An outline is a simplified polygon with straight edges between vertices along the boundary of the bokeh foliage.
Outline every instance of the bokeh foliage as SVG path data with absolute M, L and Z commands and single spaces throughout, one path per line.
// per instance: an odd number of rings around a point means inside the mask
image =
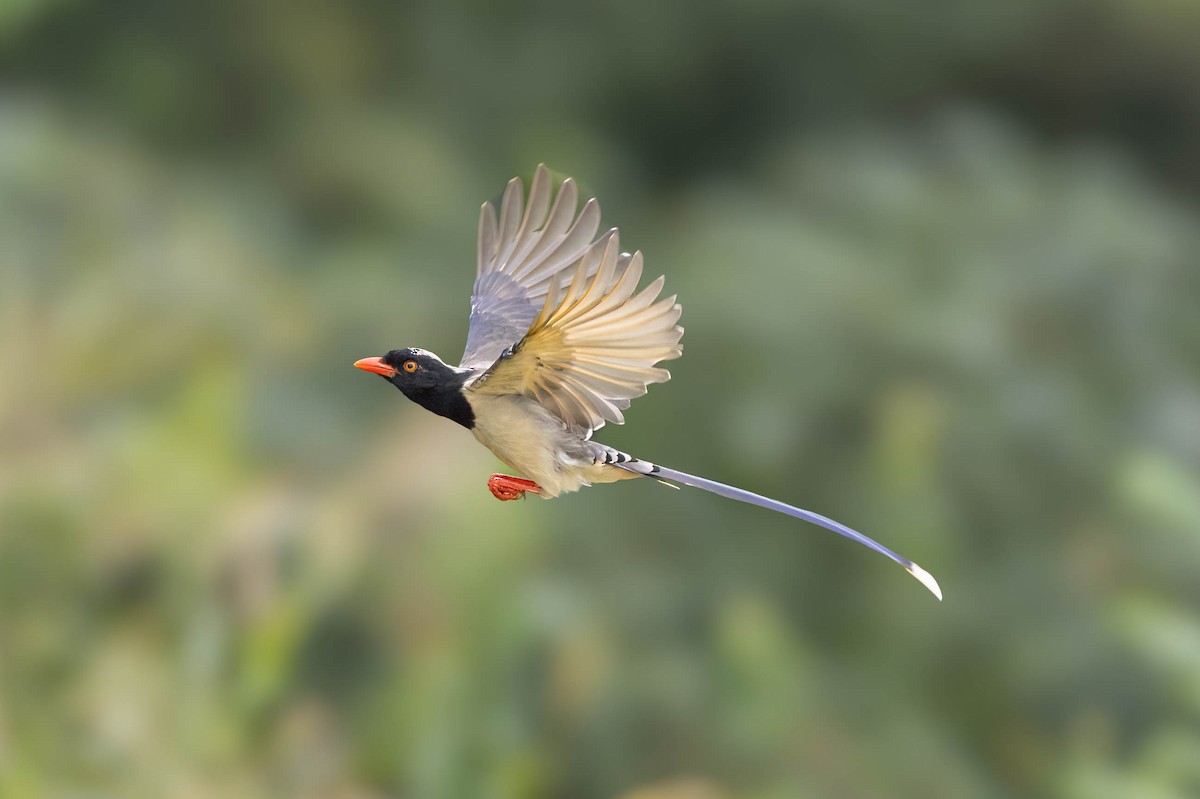
M 573 797 L 1187 797 L 1200 793 L 1200 54 L 1200 13 L 1188 2 L 703 2 L 684 5 L 443 2 L 282 3 L 18 0 L 0 12 L 0 796 Z M 798 502 L 867 531 L 935 572 L 947 594 L 940 606 L 893 565 L 820 530 L 695 492 L 624 483 L 547 502 L 496 504 L 483 485 L 495 461 L 463 431 L 414 407 L 350 362 L 401 345 L 424 345 L 453 360 L 463 342 L 478 204 L 540 161 L 579 179 L 684 304 L 686 355 L 604 440 L 650 459 Z

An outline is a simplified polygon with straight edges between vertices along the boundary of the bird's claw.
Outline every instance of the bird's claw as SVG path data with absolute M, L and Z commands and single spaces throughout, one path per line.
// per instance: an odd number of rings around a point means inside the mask
M 523 498 L 525 492 L 500 486 L 489 485 L 491 492 L 498 500 L 505 501 L 513 500 Z
M 489 479 L 487 484 L 490 491 L 498 500 L 505 501 L 523 498 L 526 492 L 530 491 L 537 494 L 541 494 L 541 489 L 536 483 L 532 481 L 500 474 L 492 474 Z

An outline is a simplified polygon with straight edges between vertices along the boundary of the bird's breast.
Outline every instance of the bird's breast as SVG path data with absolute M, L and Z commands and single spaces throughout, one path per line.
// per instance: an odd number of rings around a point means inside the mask
M 474 414 L 473 435 L 504 463 L 538 483 L 543 488 L 543 496 L 550 498 L 564 491 L 574 491 L 586 483 L 586 469 L 594 463 L 580 434 L 570 432 L 559 419 L 533 400 L 513 395 L 472 395 L 470 399 Z

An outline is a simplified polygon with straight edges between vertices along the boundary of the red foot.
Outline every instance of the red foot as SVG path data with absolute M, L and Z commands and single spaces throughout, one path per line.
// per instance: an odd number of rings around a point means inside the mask
M 535 482 L 528 480 L 496 473 L 491 475 L 488 481 L 488 488 L 497 499 L 504 501 L 522 498 L 527 491 L 537 494 L 541 494 L 541 489 Z

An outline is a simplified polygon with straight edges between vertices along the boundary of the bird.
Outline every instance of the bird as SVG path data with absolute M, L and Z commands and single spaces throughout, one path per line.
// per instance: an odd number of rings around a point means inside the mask
M 520 177 L 508 181 L 497 211 L 491 202 L 482 204 L 477 239 L 477 263 L 465 350 L 457 367 L 421 347 L 406 347 L 356 361 L 354 367 L 383 377 L 413 402 L 466 428 L 501 461 L 526 477 L 494 473 L 486 486 L 499 501 L 516 500 L 530 493 L 549 499 L 592 485 L 649 477 L 674 487 L 686 486 L 779 512 L 820 526 L 866 546 L 899 564 L 941 600 L 941 589 L 931 573 L 874 540 L 830 518 L 743 489 L 661 466 L 591 439 L 606 423 L 621 424 L 632 400 L 647 393 L 648 385 L 668 382 L 670 371 L 657 365 L 682 355 L 681 307 L 675 295 L 660 298 L 666 280 L 662 276 L 640 288 L 644 260 L 641 252 L 623 253 L 616 227 L 599 235 L 601 212 L 595 197 L 579 206 L 580 189 L 571 177 L 557 185 L 544 163 L 534 172 L 527 199 Z

